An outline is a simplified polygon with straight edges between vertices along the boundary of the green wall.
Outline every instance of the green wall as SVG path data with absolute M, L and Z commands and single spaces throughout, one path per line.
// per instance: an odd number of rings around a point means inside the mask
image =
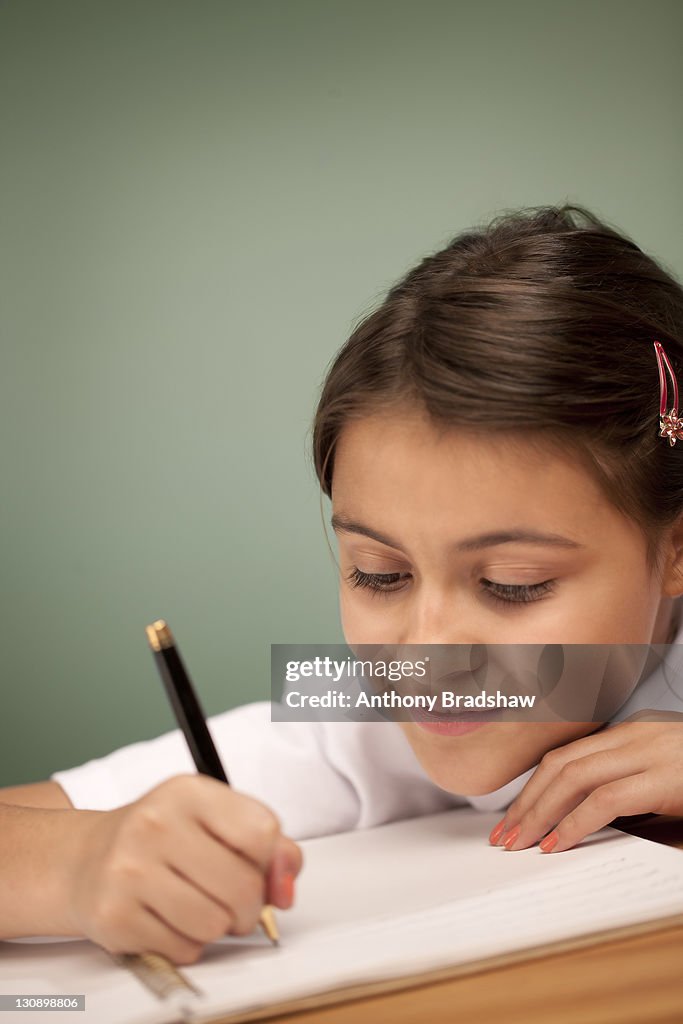
M 409 265 L 465 227 L 507 207 L 572 199 L 584 203 L 625 230 L 679 275 L 683 270 L 682 5 L 679 0 L 493 3 L 381 0 L 5 0 L 0 6 L 1 401 L 0 626 L 3 658 L 0 786 L 31 781 L 174 726 L 144 638 L 145 623 L 167 617 L 210 713 L 269 694 L 269 643 L 341 642 L 334 564 L 326 547 L 317 486 L 308 452 L 309 427 L 324 369 L 355 323 Z

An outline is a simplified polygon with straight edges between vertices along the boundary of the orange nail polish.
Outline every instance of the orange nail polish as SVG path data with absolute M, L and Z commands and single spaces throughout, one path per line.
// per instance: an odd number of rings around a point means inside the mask
M 505 817 L 500 822 L 495 825 L 490 834 L 489 838 L 489 842 L 495 845 L 500 837 L 504 829 Z
M 280 882 L 280 892 L 282 901 L 288 904 L 292 904 L 294 893 L 294 886 L 295 876 L 291 873 L 284 873 Z
M 550 852 L 554 848 L 558 841 L 559 837 L 557 832 L 553 831 L 546 836 L 539 844 L 540 849 L 546 852 Z
M 506 836 L 503 842 L 504 847 L 509 850 L 519 836 L 521 830 L 521 826 L 515 826 Z

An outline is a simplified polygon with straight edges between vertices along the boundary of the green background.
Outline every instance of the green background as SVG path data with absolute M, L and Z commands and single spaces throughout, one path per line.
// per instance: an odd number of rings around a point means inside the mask
M 631 235 L 679 277 L 683 268 L 683 63 L 683 5 L 677 0 L 554 3 L 259 0 L 17 0 L 0 4 L 1 249 L 1 639 L 3 657 L 0 786 L 30 781 L 174 727 L 143 631 L 157 617 L 168 618 L 209 713 L 269 695 L 269 643 L 343 643 L 338 617 L 336 569 L 324 537 L 330 503 L 321 499 L 309 455 L 310 423 L 326 366 L 358 320 L 407 267 L 461 230 L 507 208 L 568 200 L 584 203 Z

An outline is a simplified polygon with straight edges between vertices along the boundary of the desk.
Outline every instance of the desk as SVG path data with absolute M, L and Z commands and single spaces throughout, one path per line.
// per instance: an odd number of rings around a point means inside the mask
M 405 1024 L 415 1022 L 422 1024 L 666 1024 L 683 1024 L 683 925 L 636 936 L 610 940 L 587 948 L 546 955 L 531 961 L 481 970 L 477 973 L 314 1010 L 271 1018 L 274 1024 Z M 646 820 L 615 819 L 612 826 L 641 837 L 683 849 L 683 818 L 660 816 Z

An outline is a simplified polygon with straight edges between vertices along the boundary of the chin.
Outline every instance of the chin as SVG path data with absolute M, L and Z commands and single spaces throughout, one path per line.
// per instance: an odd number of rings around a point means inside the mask
M 405 730 L 417 759 L 430 779 L 441 788 L 456 795 L 478 796 L 494 792 L 528 770 L 535 761 L 521 756 L 519 751 L 512 757 L 509 745 L 504 743 L 486 744 L 474 743 L 470 746 L 467 742 L 467 737 L 435 743 L 430 739 L 426 740 L 416 726 Z
M 442 764 L 426 764 L 422 761 L 424 769 L 433 782 L 446 791 L 456 795 L 476 796 L 483 795 L 496 791 L 521 773 L 511 774 L 507 771 L 472 767 L 469 771 L 461 768 L 455 769 L 450 766 Z
M 475 757 L 440 756 L 435 752 L 415 751 L 420 763 L 431 780 L 440 787 L 450 793 L 472 796 L 484 795 L 500 788 L 525 771 L 523 767 L 516 771 L 510 772 L 510 766 L 499 763 L 495 760 L 489 760 L 485 753 L 481 761 Z

